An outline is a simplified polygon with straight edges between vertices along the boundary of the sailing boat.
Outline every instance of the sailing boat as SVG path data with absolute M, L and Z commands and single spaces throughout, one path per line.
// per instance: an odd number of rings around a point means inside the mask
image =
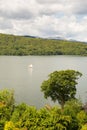
M 31 64 L 30 63 L 29 68 L 32 68 L 34 66 Z

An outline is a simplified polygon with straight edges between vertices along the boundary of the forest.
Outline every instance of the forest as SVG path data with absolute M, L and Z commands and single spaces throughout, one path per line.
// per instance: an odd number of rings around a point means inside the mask
M 83 42 L 70 41 L 66 40 L 61 40 L 49 39 L 45 39 L 36 37 L 26 36 L 20 36 L 4 34 L 0 34 L 0 55 L 16 55 L 20 56 L 27 55 L 74 55 L 87 56 L 87 44 Z

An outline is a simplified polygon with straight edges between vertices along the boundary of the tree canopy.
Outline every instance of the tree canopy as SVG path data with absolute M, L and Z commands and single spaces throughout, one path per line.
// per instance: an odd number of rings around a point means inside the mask
M 51 98 L 55 103 L 56 99 L 60 104 L 62 107 L 62 109 L 66 101 L 71 100 L 69 99 L 75 98 L 76 90 L 76 86 L 78 83 L 77 84 L 77 79 L 81 76 L 83 75 L 78 71 L 72 70 L 63 70 L 61 71 L 55 71 L 49 75 L 49 79 L 45 80 L 42 84 L 41 87 L 41 91 L 45 93 L 44 94 L 45 98 L 51 97 Z

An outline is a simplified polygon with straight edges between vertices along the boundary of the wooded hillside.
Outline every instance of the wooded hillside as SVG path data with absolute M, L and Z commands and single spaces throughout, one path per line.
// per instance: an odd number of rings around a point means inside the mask
M 0 55 L 78 55 L 87 56 L 87 44 L 85 43 L 79 42 L 75 42 L 64 40 L 58 40 L 48 39 L 38 38 L 22 36 L 17 36 L 4 34 L 0 34 Z

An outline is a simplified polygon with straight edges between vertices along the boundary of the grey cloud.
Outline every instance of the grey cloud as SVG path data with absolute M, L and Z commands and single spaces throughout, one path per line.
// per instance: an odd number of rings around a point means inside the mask
M 44 5 L 42 4 L 41 8 L 39 10 L 39 14 L 42 15 L 48 15 L 48 16 L 52 15 L 56 15 L 60 13 L 62 14 L 63 12 L 63 5 L 61 4 L 54 4 L 46 5 L 48 4 Z
M 14 11 L 10 10 L 1 10 L 0 8 L 0 16 L 5 18 L 12 19 L 19 19 L 17 20 L 24 19 L 28 19 L 32 18 L 34 14 L 31 14 L 33 13 L 25 9 L 17 10 Z
M 87 15 L 87 5 L 83 5 L 85 6 L 82 6 L 78 8 L 76 7 L 78 6 L 74 7 L 73 11 L 74 10 L 73 12 L 78 15 Z
M 48 15 L 49 16 L 55 14 L 55 11 L 49 8 L 43 7 L 43 10 L 40 11 L 40 15 Z
M 73 14 L 79 15 L 83 15 L 87 14 L 87 1 L 85 0 L 70 0 L 72 1 L 68 0 L 67 0 L 65 5 L 67 6 L 65 7 L 71 7 L 67 9 L 69 10 L 68 11 Z
M 12 29 L 13 27 L 12 23 L 10 23 L 12 22 L 6 19 L 2 19 L 1 21 L 0 19 L 0 29 Z
M 38 3 L 43 4 L 51 4 L 60 2 L 62 0 L 36 0 Z
M 42 13 L 46 15 L 50 15 L 52 13 L 56 13 L 60 11 L 64 13 L 65 15 L 69 14 L 72 15 L 70 14 L 79 15 L 86 15 L 87 13 L 87 0 L 35 0 L 39 3 L 37 4 L 41 4 L 42 6 Z M 60 8 L 61 5 L 61 10 Z M 56 8 L 55 6 L 56 4 Z M 54 10 L 53 8 L 54 6 Z

